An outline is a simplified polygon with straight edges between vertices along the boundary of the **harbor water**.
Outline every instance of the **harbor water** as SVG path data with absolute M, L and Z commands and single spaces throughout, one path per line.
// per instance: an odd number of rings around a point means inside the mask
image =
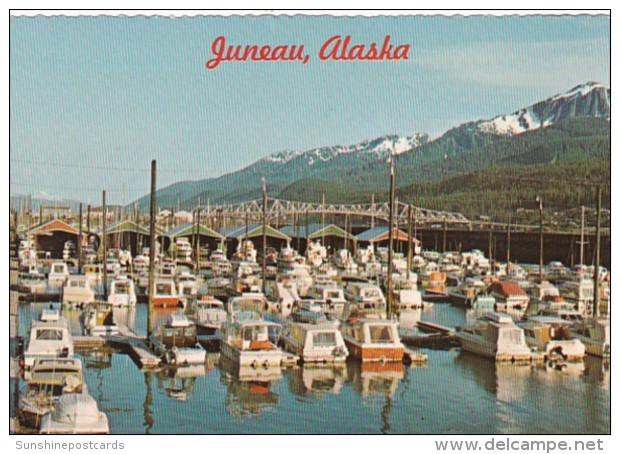
M 252 371 L 239 371 L 220 363 L 219 353 L 209 354 L 205 366 L 142 372 L 128 355 L 113 350 L 105 349 L 78 353 L 84 364 L 88 390 L 109 418 L 111 433 L 118 434 L 374 434 L 379 433 L 412 434 L 610 434 L 610 366 L 595 357 L 586 357 L 586 361 L 573 364 L 561 371 L 541 366 L 498 365 L 491 361 L 460 351 L 424 350 L 428 355 L 427 365 L 408 367 L 399 365 L 364 365 L 353 360 L 341 367 L 293 367 L 271 376 L 253 375 Z M 436 304 L 430 309 L 409 313 L 400 320 L 402 329 L 414 330 L 415 322 L 420 319 L 450 326 L 465 324 L 475 313 L 446 304 Z M 133 308 L 116 309 L 116 318 L 142 335 L 146 329 L 146 305 L 140 304 Z M 20 307 L 20 335 L 27 335 L 30 323 L 47 304 L 32 303 Z M 75 334 L 79 335 L 79 311 L 64 310 Z M 159 311 L 156 315 L 160 321 L 167 314 Z

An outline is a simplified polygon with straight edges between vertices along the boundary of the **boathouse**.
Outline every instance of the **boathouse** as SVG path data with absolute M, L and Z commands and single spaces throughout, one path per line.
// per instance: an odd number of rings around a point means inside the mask
M 176 238 L 187 238 L 193 246 L 195 240 L 199 240 L 201 246 L 205 246 L 212 250 L 217 249 L 218 245 L 226 239 L 221 234 L 202 224 L 198 225 L 190 222 L 178 226 L 161 235 L 162 246 L 164 251 L 172 251 Z
M 133 221 L 129 220 L 114 222 L 106 227 L 106 245 L 107 249 L 114 248 L 118 248 L 130 251 L 133 256 L 139 254 L 143 247 L 149 247 L 150 233 L 148 229 L 139 225 Z M 101 244 L 103 233 L 103 229 L 97 232 L 99 239 L 99 244 Z M 162 234 L 161 229 L 157 228 L 156 235 Z
M 32 228 L 30 232 L 34 240 L 36 249 L 50 254 L 51 258 L 58 259 L 62 258 L 64 246 L 67 241 L 73 241 L 76 246 L 79 234 L 78 228 L 70 225 L 62 220 L 55 219 L 43 223 Z M 83 241 L 86 241 L 87 235 L 85 231 L 83 233 Z
M 333 251 L 343 248 L 348 241 L 348 248 L 355 248 L 356 237 L 334 224 L 311 223 L 307 225 L 288 225 L 280 228 L 280 232 L 284 233 L 292 238 L 292 245 L 299 253 L 304 254 L 309 241 L 319 241 L 329 250 Z
M 359 233 L 356 237 L 358 245 L 361 247 L 371 244 L 375 247 L 387 247 L 389 244 L 389 230 L 388 226 L 378 226 Z M 408 234 L 399 229 L 395 228 L 393 230 L 394 250 L 398 252 L 406 252 L 407 250 L 409 238 Z M 418 247 L 421 243 L 413 236 L 412 241 L 414 248 Z
M 263 224 L 252 224 L 250 225 L 243 225 L 224 227 L 219 231 L 220 235 L 226 238 L 226 249 L 228 257 L 231 258 L 236 250 L 239 243 L 246 239 L 251 240 L 260 254 L 262 247 Z M 273 247 L 278 251 L 287 244 L 291 242 L 291 237 L 280 231 L 268 225 L 266 227 L 267 247 Z

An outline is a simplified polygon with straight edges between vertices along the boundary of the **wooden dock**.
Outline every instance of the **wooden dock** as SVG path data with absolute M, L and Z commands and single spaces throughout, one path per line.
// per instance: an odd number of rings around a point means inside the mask
M 124 324 L 119 324 L 119 336 L 109 336 L 105 338 L 111 345 L 128 353 L 140 368 L 157 368 L 161 363 L 161 359 L 152 352 L 148 346 L 146 338 L 137 334 Z
M 460 339 L 456 336 L 456 332 L 454 329 L 430 322 L 419 321 L 417 324 L 418 330 L 422 333 L 416 332 L 405 332 L 400 334 L 401 340 L 404 343 L 419 348 L 427 348 L 441 350 L 448 350 L 452 348 L 456 348 L 461 346 Z

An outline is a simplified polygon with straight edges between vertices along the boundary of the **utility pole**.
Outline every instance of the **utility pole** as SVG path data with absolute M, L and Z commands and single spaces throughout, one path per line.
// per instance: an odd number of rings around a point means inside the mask
M 107 223 L 106 216 L 107 218 L 106 201 L 106 192 L 107 191 L 103 190 L 102 195 L 102 229 L 103 233 L 102 238 L 102 243 L 103 261 L 102 259 L 103 267 L 103 286 L 104 298 L 107 302 L 107 259 L 106 261 L 107 253 Z
M 507 243 L 506 262 L 510 264 L 511 254 L 511 230 L 512 216 L 513 215 L 509 214 L 508 223 L 507 239 Z
M 543 233 L 544 235 L 543 214 L 543 204 L 542 197 L 538 196 L 536 199 L 537 202 L 539 202 L 539 274 L 540 282 L 543 283 L 544 271 L 544 240 Z
M 602 189 L 601 185 L 597 185 L 597 205 L 596 228 L 596 237 L 595 258 L 594 281 L 594 299 L 593 316 L 596 317 L 600 316 L 599 309 L 599 279 L 600 257 L 600 248 L 601 236 L 600 231 L 602 196 Z
M 392 285 L 393 253 L 393 236 L 394 214 L 394 186 L 395 182 L 394 167 L 394 157 L 390 156 L 390 169 L 389 210 L 389 239 L 387 279 L 387 314 L 388 318 L 391 318 L 393 311 L 393 292 Z
M 81 202 L 79 205 L 79 230 L 77 250 L 78 254 L 78 274 L 82 273 L 82 250 L 83 220 L 83 207 Z
M 412 206 L 413 205 L 409 204 L 408 209 L 408 243 L 407 266 L 407 281 L 411 280 L 410 279 L 410 275 L 412 266 L 413 251 L 412 226 Z
M 581 208 L 581 221 L 580 242 L 580 265 L 584 265 L 584 242 L 585 220 L 585 208 L 583 205 Z
M 263 241 L 262 250 L 262 281 L 263 293 L 266 293 L 266 249 L 267 235 L 266 231 L 267 219 L 267 190 L 265 176 L 262 179 L 263 200 L 262 213 L 262 237 Z
M 149 248 L 149 263 L 148 286 L 148 300 L 147 323 L 147 338 L 150 338 L 154 330 L 154 278 L 155 256 L 155 235 L 156 199 L 156 160 L 152 160 L 151 165 L 151 180 L 150 203 L 150 208 L 149 231 L 150 235 Z

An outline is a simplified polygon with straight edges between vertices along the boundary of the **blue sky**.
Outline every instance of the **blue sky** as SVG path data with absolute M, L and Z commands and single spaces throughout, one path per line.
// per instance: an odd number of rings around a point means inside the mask
M 112 203 L 128 202 L 148 192 L 150 159 L 157 158 L 159 188 L 177 181 L 218 176 L 244 167 L 272 152 L 287 149 L 307 149 L 325 145 L 350 144 L 389 133 L 406 135 L 421 131 L 435 136 L 463 122 L 510 112 L 590 80 L 610 84 L 609 18 L 600 16 L 456 17 L 275 17 L 201 17 L 172 19 L 159 17 L 12 17 L 10 29 L 10 159 L 11 193 L 44 192 L 98 203 L 101 189 L 107 189 Z M 304 44 L 311 61 L 306 65 L 294 63 L 228 63 L 211 72 L 204 69 L 213 39 L 222 34 L 232 44 Z M 388 33 L 394 43 L 412 45 L 408 62 L 321 62 L 316 55 L 322 43 L 335 34 L 350 35 L 358 43 L 381 42 Z

